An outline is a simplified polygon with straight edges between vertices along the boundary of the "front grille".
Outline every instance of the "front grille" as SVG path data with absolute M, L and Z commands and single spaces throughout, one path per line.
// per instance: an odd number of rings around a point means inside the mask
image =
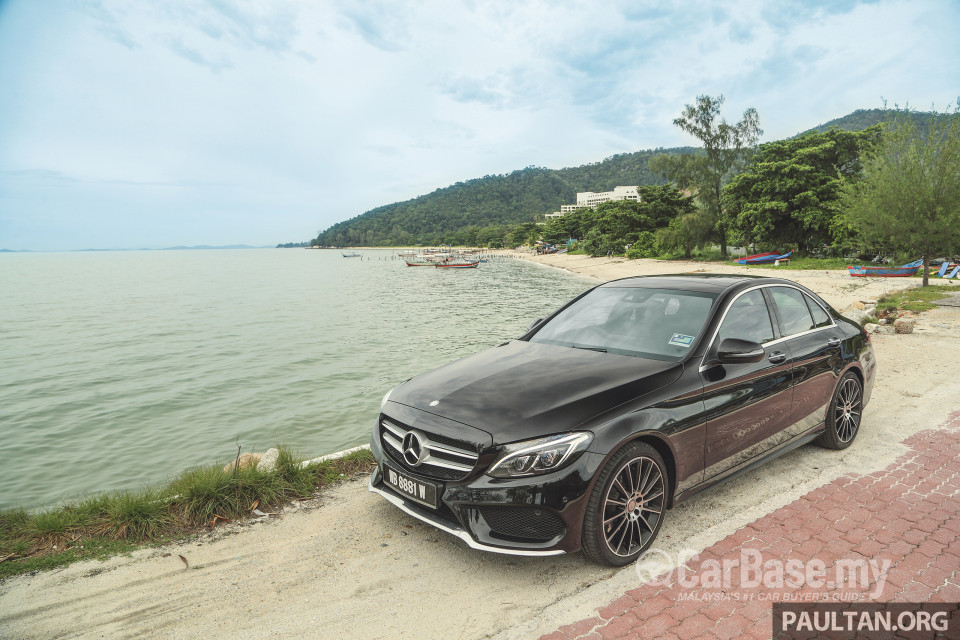
M 408 472 L 435 479 L 446 480 L 460 480 L 468 476 L 473 469 L 479 457 L 475 447 L 467 442 L 435 434 L 416 431 L 420 438 L 425 455 L 418 466 L 411 465 L 404 458 L 402 448 L 403 439 L 411 429 L 395 420 L 381 416 L 380 425 L 380 436 L 383 449 L 392 461 Z
M 493 533 L 501 537 L 540 542 L 546 542 L 553 539 L 564 531 L 565 526 L 563 520 L 554 512 L 539 508 L 512 506 L 483 505 L 479 507 L 479 511 Z

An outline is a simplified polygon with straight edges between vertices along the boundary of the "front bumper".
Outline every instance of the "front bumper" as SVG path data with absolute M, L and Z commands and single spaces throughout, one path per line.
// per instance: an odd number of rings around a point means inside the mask
M 370 449 L 378 463 L 369 480 L 369 490 L 381 496 L 409 515 L 461 539 L 474 549 L 512 555 L 535 556 L 551 556 L 579 550 L 583 518 L 589 486 L 604 457 L 587 451 L 571 465 L 554 473 L 517 479 L 495 479 L 476 471 L 461 481 L 440 483 L 440 507 L 436 509 L 420 504 L 402 495 L 385 483 L 383 478 L 384 454 L 375 438 Z M 500 515 L 504 509 L 515 509 L 526 518 L 536 514 L 557 524 L 557 532 L 548 539 L 534 540 L 502 535 L 496 522 L 487 522 L 491 510 Z M 403 470 L 404 475 L 415 475 Z M 420 478 L 435 483 L 434 479 Z

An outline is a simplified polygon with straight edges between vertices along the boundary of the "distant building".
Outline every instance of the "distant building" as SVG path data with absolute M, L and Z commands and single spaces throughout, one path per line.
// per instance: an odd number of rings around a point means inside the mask
M 613 191 L 601 192 L 577 192 L 577 204 L 565 205 L 561 205 L 560 210 L 549 214 L 544 214 L 546 219 L 559 218 L 580 208 L 594 208 L 602 202 L 613 201 L 630 200 L 635 202 L 639 200 L 638 190 L 638 186 L 616 186 Z

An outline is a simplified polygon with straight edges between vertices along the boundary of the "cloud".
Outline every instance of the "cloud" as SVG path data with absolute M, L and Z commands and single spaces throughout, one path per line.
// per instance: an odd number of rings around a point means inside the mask
M 338 8 L 344 24 L 363 39 L 366 43 L 382 51 L 397 52 L 408 48 L 410 41 L 408 23 L 410 12 L 399 3 L 392 1 L 369 0 L 364 2 L 342 2 Z
M 224 69 L 234 67 L 232 63 L 227 59 L 213 60 L 209 59 L 197 50 L 185 44 L 180 37 L 171 36 L 166 38 L 166 44 L 172 52 L 183 59 L 198 65 L 208 68 L 214 72 L 217 73 Z

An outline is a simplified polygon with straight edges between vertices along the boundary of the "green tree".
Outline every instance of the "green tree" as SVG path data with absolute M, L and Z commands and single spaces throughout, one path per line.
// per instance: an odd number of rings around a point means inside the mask
M 674 125 L 698 139 L 704 145 L 701 153 L 686 155 L 662 155 L 650 161 L 650 166 L 653 171 L 674 181 L 682 188 L 690 188 L 696 191 L 696 197 L 714 221 L 722 256 L 727 256 L 727 223 L 722 206 L 722 188 L 733 178 L 749 159 L 762 132 L 756 110 L 752 108 L 746 110 L 738 123 L 730 126 L 719 114 L 725 99 L 722 95 L 716 98 L 706 95 L 697 96 L 695 104 L 686 106 L 680 117 L 674 120 Z
M 668 251 L 680 248 L 684 253 L 685 258 L 690 259 L 694 249 L 701 249 L 715 240 L 716 234 L 715 222 L 711 214 L 701 206 L 696 206 L 693 211 L 679 216 L 670 222 L 667 227 L 659 230 L 656 235 L 657 241 L 661 249 Z
M 880 136 L 880 125 L 855 132 L 832 129 L 825 132 L 813 132 L 793 138 L 767 143 L 760 146 L 750 165 L 723 189 L 723 202 L 733 240 L 740 244 L 758 244 L 768 248 L 807 250 L 832 242 L 833 222 L 840 209 L 840 193 L 844 180 L 857 177 L 861 170 L 860 154 L 877 143 Z
M 627 244 L 639 244 L 634 257 L 646 257 L 653 254 L 654 231 L 665 227 L 675 218 L 693 210 L 691 198 L 684 196 L 674 185 L 650 186 L 638 187 L 639 201 L 615 201 L 602 203 L 594 210 L 584 210 L 576 212 L 580 217 L 580 223 L 583 229 L 583 249 L 594 255 L 621 254 Z
M 938 255 L 956 253 L 960 247 L 960 99 L 949 118 L 932 118 L 927 126 L 920 128 L 909 112 L 900 111 L 892 123 L 884 128 L 881 142 L 876 149 L 864 154 L 862 180 L 846 182 L 843 189 L 844 219 L 848 224 L 857 229 L 862 240 L 921 255 L 923 259 L 923 287 L 928 285 L 927 267 L 930 258 Z

